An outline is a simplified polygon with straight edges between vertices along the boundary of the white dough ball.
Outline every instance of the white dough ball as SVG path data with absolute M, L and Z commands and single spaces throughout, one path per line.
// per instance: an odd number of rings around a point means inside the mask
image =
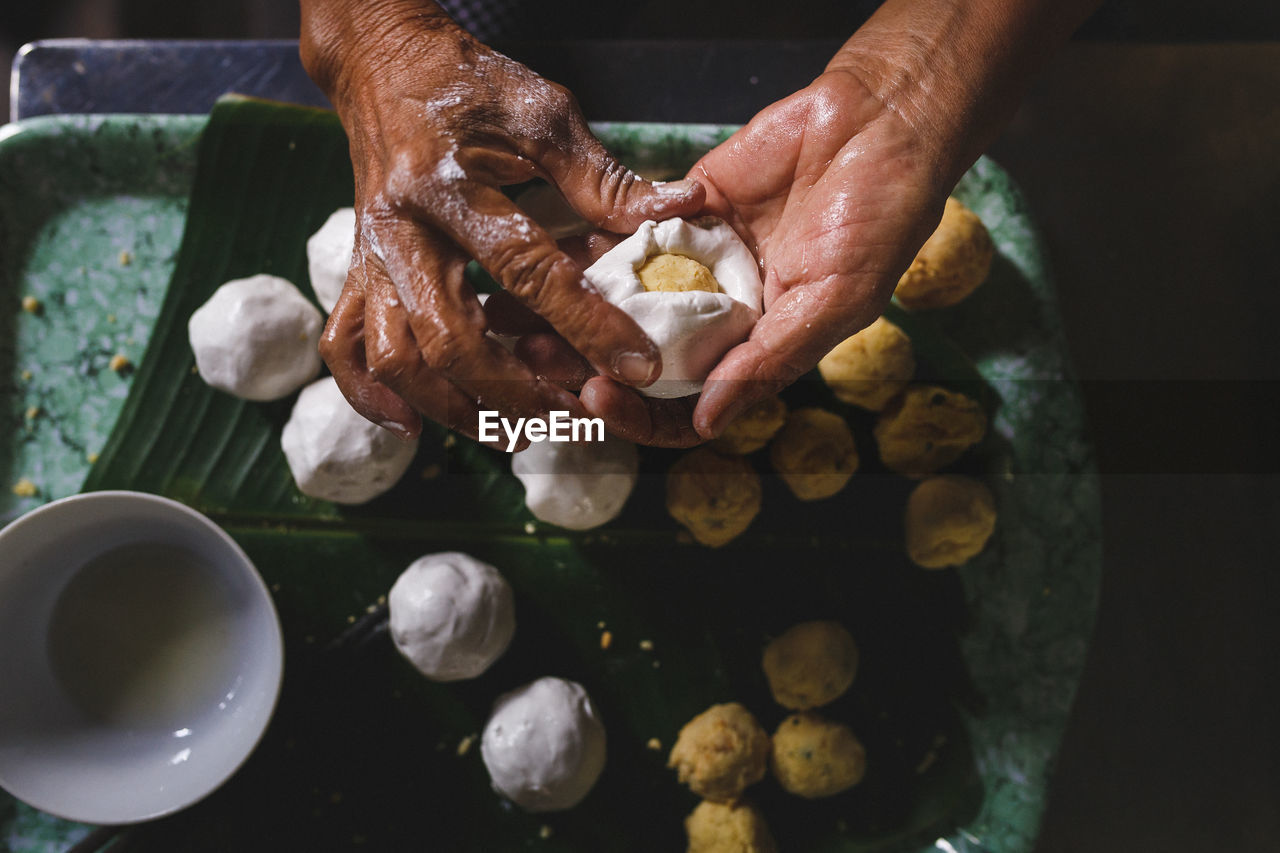
M 599 258 L 583 275 L 610 302 L 628 313 L 661 351 L 663 371 L 652 385 L 638 390 L 643 394 L 663 399 L 700 393 L 707 375 L 729 349 L 745 340 L 762 312 L 763 287 L 755 258 L 730 225 L 710 217 L 692 221 L 677 219 L 644 222 L 636 232 Z M 692 259 L 710 270 L 721 291 L 652 292 L 645 289 L 638 272 L 648 259 L 659 254 L 676 254 Z
M 589 792 L 604 768 L 606 756 L 605 730 L 584 688 L 575 682 L 553 677 L 544 677 L 498 698 L 483 733 L 481 747 L 483 759 L 495 789 L 529 812 L 565 810 L 576 806 Z
M 445 552 L 423 556 L 415 561 L 399 576 L 388 596 L 391 635 L 397 648 L 419 671 L 432 680 L 445 682 L 474 678 L 482 674 L 507 649 L 515 629 L 514 600 L 511 588 L 497 569 L 462 552 Z
M 418 440 L 406 441 L 365 419 L 350 406 L 332 377 L 325 377 L 309 385 L 301 392 L 282 434 L 281 445 L 299 490 L 309 496 L 344 504 L 362 504 L 390 489 L 405 472 L 417 452 Z
M 273 401 L 291 394 L 318 374 L 322 363 L 317 347 L 325 319 L 291 282 L 277 276 L 262 274 L 225 283 L 188 319 L 189 340 L 201 378 L 212 387 L 251 401 Z
M 354 248 L 356 221 L 354 207 L 344 207 L 334 211 L 320 228 L 307 240 L 308 271 L 312 287 L 318 301 L 327 313 L 332 312 L 341 294 L 346 278 Z
M 537 519 L 574 530 L 585 530 L 605 524 L 619 514 L 637 482 L 639 459 L 635 445 L 607 434 L 605 440 L 598 442 L 537 442 L 511 456 L 512 471 L 526 489 L 526 505 Z

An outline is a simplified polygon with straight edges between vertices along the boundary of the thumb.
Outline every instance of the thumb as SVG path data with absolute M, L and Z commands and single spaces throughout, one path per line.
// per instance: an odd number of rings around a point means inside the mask
M 704 186 L 692 178 L 666 183 L 648 181 L 621 163 L 592 133 L 583 118 L 576 113 L 570 120 L 567 146 L 550 148 L 540 159 L 540 164 L 573 208 L 595 226 L 619 233 L 633 233 L 644 220 L 694 216 L 702 209 L 706 194 Z

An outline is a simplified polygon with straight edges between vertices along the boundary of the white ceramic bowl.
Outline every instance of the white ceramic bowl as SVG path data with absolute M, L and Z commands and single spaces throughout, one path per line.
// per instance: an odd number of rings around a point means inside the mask
M 117 491 L 82 494 L 42 506 L 0 530 L 0 786 L 34 807 L 68 819 L 101 824 L 129 823 L 157 817 L 188 806 L 214 790 L 238 768 L 257 744 L 274 709 L 283 672 L 282 636 L 271 597 L 249 559 L 229 536 L 203 515 L 177 502 L 147 494 Z

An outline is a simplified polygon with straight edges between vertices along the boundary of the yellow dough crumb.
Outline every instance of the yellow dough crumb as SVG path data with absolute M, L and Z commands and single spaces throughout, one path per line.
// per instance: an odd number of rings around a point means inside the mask
M 132 367 L 132 362 L 127 356 L 119 353 L 113 355 L 109 363 L 109 367 L 113 372 L 120 373 Z
M 709 268 L 692 258 L 672 253 L 662 253 L 649 257 L 636 272 L 645 290 L 652 292 L 672 292 L 703 291 L 715 293 L 720 292 L 719 284 Z
M 775 438 L 770 449 L 770 459 L 775 470 L 798 499 L 808 501 L 830 497 L 843 489 L 860 464 L 851 429 L 842 417 L 831 412 L 816 408 L 804 408 L 792 412 L 787 418 L 785 425 Z
M 725 456 L 705 448 L 698 448 L 684 455 L 669 470 L 666 483 L 666 504 L 669 514 L 699 542 L 712 547 L 722 546 L 746 530 L 761 508 L 762 488 L 759 476 L 749 462 L 739 456 Z
M 43 303 L 37 298 L 30 295 L 22 297 L 21 304 L 22 310 L 30 314 L 35 315 L 42 313 L 43 309 Z
M 970 295 L 987 278 L 994 255 L 994 247 L 990 235 L 978 216 L 957 199 L 948 198 L 938 227 L 925 243 L 896 287 L 895 296 L 900 304 L 909 310 L 935 309 L 954 305 Z
M 786 718 L 774 734 L 772 744 L 771 767 L 780 785 L 788 792 L 806 798 L 827 797 L 844 791 L 861 781 L 866 770 L 866 755 L 864 747 L 847 726 L 824 718 L 812 712 L 803 712 Z
M 805 710 L 830 703 L 847 691 L 855 679 L 859 660 L 858 648 L 851 634 L 837 621 L 809 621 L 795 625 L 769 643 L 764 650 L 762 664 L 772 695 L 781 706 L 794 710 Z
M 22 497 L 35 497 L 38 493 L 38 487 L 30 479 L 23 477 L 16 482 L 12 487 L 12 492 L 15 496 Z
M 997 516 L 994 496 L 983 483 L 973 478 L 955 475 L 926 478 L 912 492 L 908 499 L 905 512 L 906 549 L 911 560 L 923 568 L 935 569 L 961 565 L 982 551 L 994 530 Z
M 704 799 L 719 802 L 731 802 L 737 799 L 746 787 L 762 779 L 766 771 L 770 747 L 769 737 L 751 713 L 741 704 L 735 702 L 714 705 L 688 722 L 681 730 L 669 757 L 668 766 L 677 770 L 678 780 Z
M 743 802 L 732 805 L 717 803 L 703 800 L 685 820 L 685 826 L 688 839 L 687 853 L 777 853 L 778 848 L 759 810 L 749 803 Z
M 976 401 L 960 393 L 934 386 L 910 386 L 882 411 L 873 430 L 882 461 L 890 470 L 913 476 L 929 474 L 955 461 L 970 447 L 980 442 L 985 435 L 987 423 L 986 414 Z
M 838 344 L 817 364 L 821 375 L 836 397 L 842 401 L 878 412 L 911 381 L 917 368 L 910 338 L 894 324 L 881 317 L 869 326 Z
M 759 401 L 743 410 L 709 446 L 723 453 L 744 455 L 763 448 L 785 424 L 787 413 L 786 404 L 776 395 Z

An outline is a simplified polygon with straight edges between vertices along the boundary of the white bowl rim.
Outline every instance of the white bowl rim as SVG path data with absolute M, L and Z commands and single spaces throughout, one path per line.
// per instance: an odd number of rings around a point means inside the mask
M 284 638 L 274 599 L 256 566 L 236 541 L 219 525 L 206 515 L 179 501 L 151 493 L 132 490 L 100 490 L 79 493 L 50 501 L 27 512 L 0 528 L 0 545 L 29 519 L 64 510 L 67 506 L 88 502 L 123 500 L 149 503 L 193 519 L 223 542 L 249 579 L 250 584 L 266 606 L 266 612 L 271 615 L 271 629 L 268 633 L 273 645 L 274 657 L 278 662 L 270 676 L 273 688 L 256 733 L 247 743 L 243 753 L 221 776 L 213 776 L 189 796 L 179 798 L 163 808 L 120 814 L 66 808 L 64 803 L 52 803 L 24 796 L 22 780 L 6 777 L 0 765 L 0 788 L 29 806 L 52 816 L 76 822 L 103 825 L 126 825 L 157 819 L 185 809 L 205 798 L 234 776 L 259 746 L 274 716 L 282 689 L 284 662 Z

